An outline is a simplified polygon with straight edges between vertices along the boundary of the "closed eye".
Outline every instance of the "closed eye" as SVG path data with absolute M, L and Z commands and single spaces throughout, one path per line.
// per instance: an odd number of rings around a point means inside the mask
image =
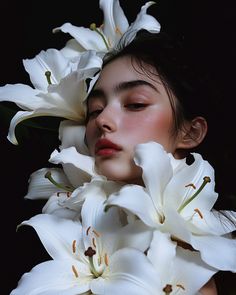
M 104 110 L 102 109 L 95 109 L 97 110 L 89 111 L 87 114 L 87 120 L 95 118 Z
M 148 106 L 147 104 L 141 103 L 130 103 L 132 104 L 127 104 L 126 103 L 125 108 L 132 111 L 136 111 L 141 110 Z

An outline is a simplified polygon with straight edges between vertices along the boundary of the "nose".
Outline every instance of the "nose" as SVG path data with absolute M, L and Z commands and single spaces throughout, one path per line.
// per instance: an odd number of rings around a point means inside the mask
M 109 108 L 104 108 L 102 112 L 98 115 L 95 121 L 98 128 L 103 132 L 109 132 L 107 133 L 113 132 L 117 130 L 117 124 L 114 116 Z

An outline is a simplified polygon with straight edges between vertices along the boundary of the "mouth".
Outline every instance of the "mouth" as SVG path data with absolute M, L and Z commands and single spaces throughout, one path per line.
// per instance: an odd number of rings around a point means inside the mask
M 95 155 L 98 156 L 111 156 L 121 151 L 121 147 L 112 142 L 107 139 L 103 138 L 104 139 L 100 139 L 96 142 L 95 149 Z

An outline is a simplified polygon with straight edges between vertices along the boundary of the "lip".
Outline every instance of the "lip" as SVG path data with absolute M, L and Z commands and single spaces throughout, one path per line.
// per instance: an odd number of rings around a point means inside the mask
M 109 140 L 105 138 L 102 138 L 97 141 L 95 145 L 95 155 L 102 156 L 110 156 L 115 154 L 121 150 L 121 147 L 117 145 Z

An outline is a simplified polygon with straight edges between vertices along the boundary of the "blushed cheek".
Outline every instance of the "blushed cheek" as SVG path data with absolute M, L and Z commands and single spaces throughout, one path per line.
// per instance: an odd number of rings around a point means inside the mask
M 171 132 L 173 124 L 172 115 L 168 113 L 163 113 L 159 114 L 155 114 L 151 116 L 147 116 L 139 119 L 139 120 L 137 125 L 137 120 L 135 126 L 132 125 L 132 121 L 130 124 L 127 124 L 127 128 L 126 130 L 131 142 L 133 139 L 133 144 L 143 143 L 149 141 L 154 141 L 158 142 L 164 146 L 166 148 L 167 148 L 171 140 Z
M 95 136 L 92 128 L 91 127 L 90 129 L 88 125 L 86 128 L 85 139 L 86 137 L 86 143 L 87 145 L 91 156 L 94 156 L 94 142 Z

